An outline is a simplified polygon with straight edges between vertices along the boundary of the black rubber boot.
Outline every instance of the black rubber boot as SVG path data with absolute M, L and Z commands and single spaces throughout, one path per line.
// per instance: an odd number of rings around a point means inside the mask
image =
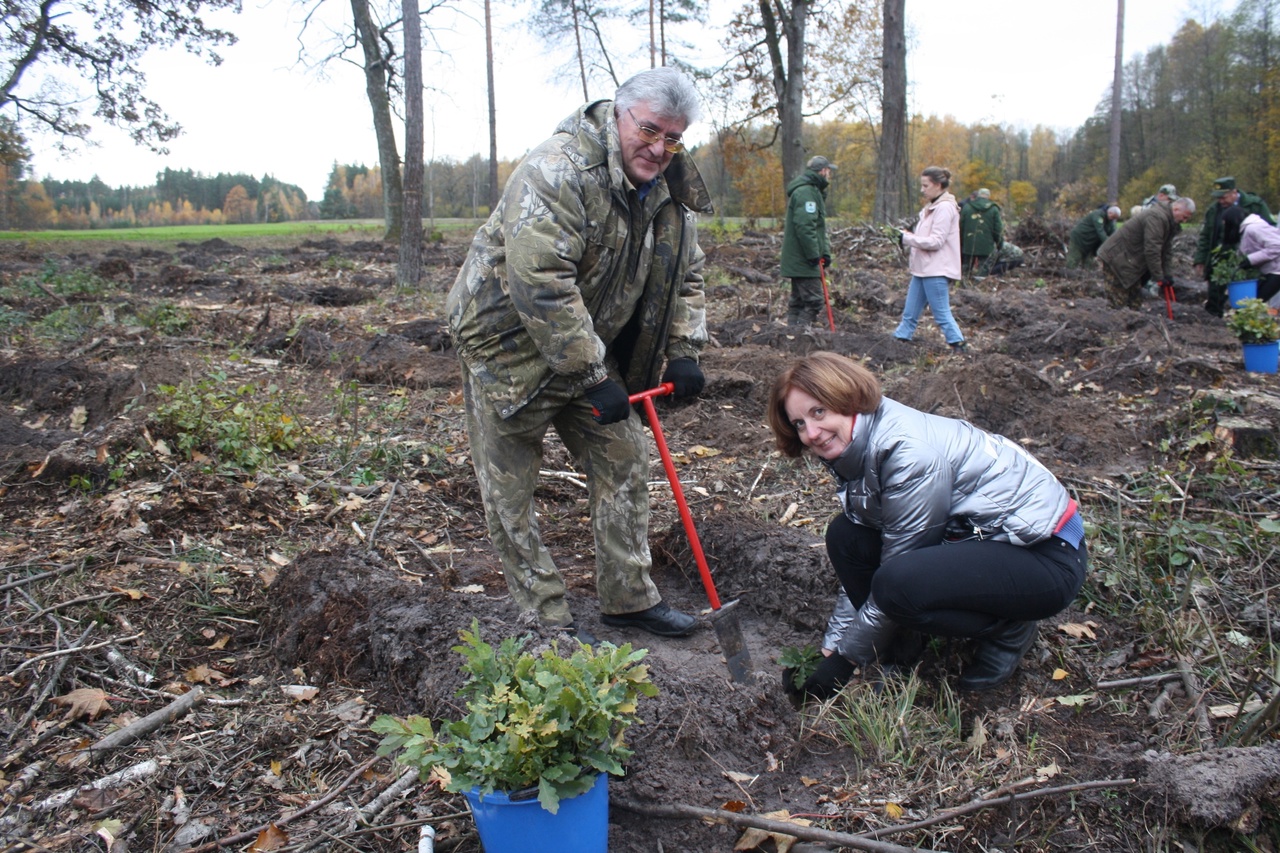
M 961 690 L 972 691 L 988 690 L 997 687 L 1011 678 L 1023 657 L 1033 644 L 1037 633 L 1037 622 L 1003 621 L 980 636 L 971 664 L 961 673 L 957 684 Z

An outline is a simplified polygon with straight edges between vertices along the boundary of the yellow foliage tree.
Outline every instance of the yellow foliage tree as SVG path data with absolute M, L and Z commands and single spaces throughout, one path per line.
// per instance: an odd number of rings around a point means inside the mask
M 749 142 L 734 134 L 725 136 L 723 143 L 723 153 L 726 169 L 741 197 L 742 214 L 753 219 L 764 217 L 780 217 L 784 214 L 786 202 L 782 178 L 782 162 L 773 148 L 764 149 L 753 147 Z
M 253 222 L 256 218 L 256 204 L 249 196 L 247 191 L 241 184 L 236 184 L 228 191 L 223 203 L 222 214 L 225 221 L 233 224 Z

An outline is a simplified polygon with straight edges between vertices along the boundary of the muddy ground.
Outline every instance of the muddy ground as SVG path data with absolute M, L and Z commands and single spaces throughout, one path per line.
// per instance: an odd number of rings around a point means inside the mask
M 0 733 L 4 734 L 2 850 L 415 850 L 420 825 L 435 827 L 437 851 L 480 850 L 462 797 L 398 782 L 402 769 L 377 756 L 369 722 L 379 713 L 457 716 L 458 632 L 476 619 L 486 640 L 530 634 L 533 644 L 569 641 L 538 629 L 513 608 L 489 546 L 461 417 L 459 375 L 440 309 L 470 236 L 461 232 L 429 248 L 421 290 L 394 288 L 395 248 L 344 236 L 277 244 L 0 246 L 3 346 L 0 359 L 0 555 L 6 620 L 0 630 Z M 1125 556 L 1095 545 L 1095 573 L 1075 606 L 1046 623 L 1015 680 L 990 694 L 952 696 L 948 688 L 968 652 L 964 643 L 931 643 L 919 661 L 915 705 L 954 707 L 958 737 L 889 746 L 842 736 L 840 707 L 795 709 L 780 689 L 780 650 L 817 642 L 837 589 L 820 538 L 834 505 L 830 482 L 816 464 L 783 459 L 773 450 L 762 410 L 770 381 L 796 355 L 823 348 L 865 359 L 894 399 L 1016 438 L 1071 487 L 1094 525 L 1151 500 L 1132 484 L 1140 473 L 1233 460 L 1269 485 L 1251 497 L 1261 519 L 1280 513 L 1273 477 L 1280 395 L 1275 376 L 1243 373 L 1239 344 L 1210 314 L 1185 262 L 1195 235 L 1182 237 L 1174 318 L 1154 296 L 1138 311 L 1108 308 L 1097 272 L 1062 268 L 1063 225 L 1030 224 L 1013 238 L 1028 250 L 1025 268 L 955 288 L 952 305 L 972 352 L 952 356 L 928 316 L 911 345 L 892 339 L 908 276 L 900 254 L 869 228 L 838 229 L 831 285 L 836 329 L 784 327 L 786 290 L 776 278 L 779 234 L 750 232 L 706 247 L 712 344 L 703 357 L 708 387 L 697 402 L 658 406 L 721 598 L 736 605 L 756 674 L 749 684 L 731 682 L 709 620 L 691 638 L 667 641 L 602 625 L 595 607 L 592 547 L 581 480 L 553 435 L 538 496 L 543 534 L 568 581 L 575 617 L 601 640 L 645 646 L 659 697 L 642 701 L 627 777 L 611 781 L 610 851 L 777 849 L 735 846 L 744 829 L 671 814 L 679 806 L 786 815 L 890 849 L 1111 851 L 1274 848 L 1280 755 L 1272 738 L 1243 749 L 1214 749 L 1235 718 L 1204 713 L 1241 692 L 1196 680 L 1194 650 L 1169 649 L 1109 597 L 1105 571 L 1126 571 Z M 301 432 L 300 444 L 251 472 L 227 469 L 214 446 L 184 448 L 153 414 L 183 382 L 209 396 L 242 392 L 249 407 L 285 400 Z M 672 605 L 706 614 L 707 602 L 659 465 L 653 465 L 655 581 Z M 1280 624 L 1272 601 L 1274 545 L 1259 546 L 1258 587 L 1222 599 L 1223 608 L 1252 608 L 1257 642 Z M 182 696 L 193 705 L 115 749 L 88 748 Z M 861 682 L 861 702 L 888 704 L 898 688 Z M 129 767 L 138 775 L 97 791 L 79 787 Z M 810 838 L 792 850 L 837 849 L 838 840 Z

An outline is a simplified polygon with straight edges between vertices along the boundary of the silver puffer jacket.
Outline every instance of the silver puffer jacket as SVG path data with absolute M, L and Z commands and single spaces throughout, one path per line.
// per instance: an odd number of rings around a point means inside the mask
M 1019 445 L 1003 436 L 988 433 L 965 421 L 923 413 L 885 397 L 875 412 L 857 417 L 850 446 L 828 466 L 838 481 L 838 495 L 845 513 L 853 522 L 882 531 L 882 564 L 905 552 L 942 543 L 949 522 L 960 524 L 984 537 L 1028 547 L 1051 537 L 1071 503 L 1067 491 L 1047 469 Z M 824 635 L 824 648 L 835 648 L 856 611 L 842 593 Z

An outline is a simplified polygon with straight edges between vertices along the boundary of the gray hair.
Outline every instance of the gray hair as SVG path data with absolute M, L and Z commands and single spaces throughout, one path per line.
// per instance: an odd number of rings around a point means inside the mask
M 1109 216 L 1113 216 L 1118 219 L 1122 214 L 1122 210 L 1117 206 L 1113 205 L 1107 208 L 1107 213 Z
M 620 112 L 642 103 L 660 118 L 675 120 L 683 120 L 687 126 L 697 120 L 700 114 L 700 105 L 698 93 L 690 80 L 684 73 L 673 67 L 660 67 L 638 73 L 627 80 L 618 88 L 615 97 L 615 106 Z
M 1189 215 L 1194 215 L 1196 211 L 1196 204 L 1192 199 L 1186 196 L 1182 196 L 1172 202 L 1170 206 L 1184 208 Z

